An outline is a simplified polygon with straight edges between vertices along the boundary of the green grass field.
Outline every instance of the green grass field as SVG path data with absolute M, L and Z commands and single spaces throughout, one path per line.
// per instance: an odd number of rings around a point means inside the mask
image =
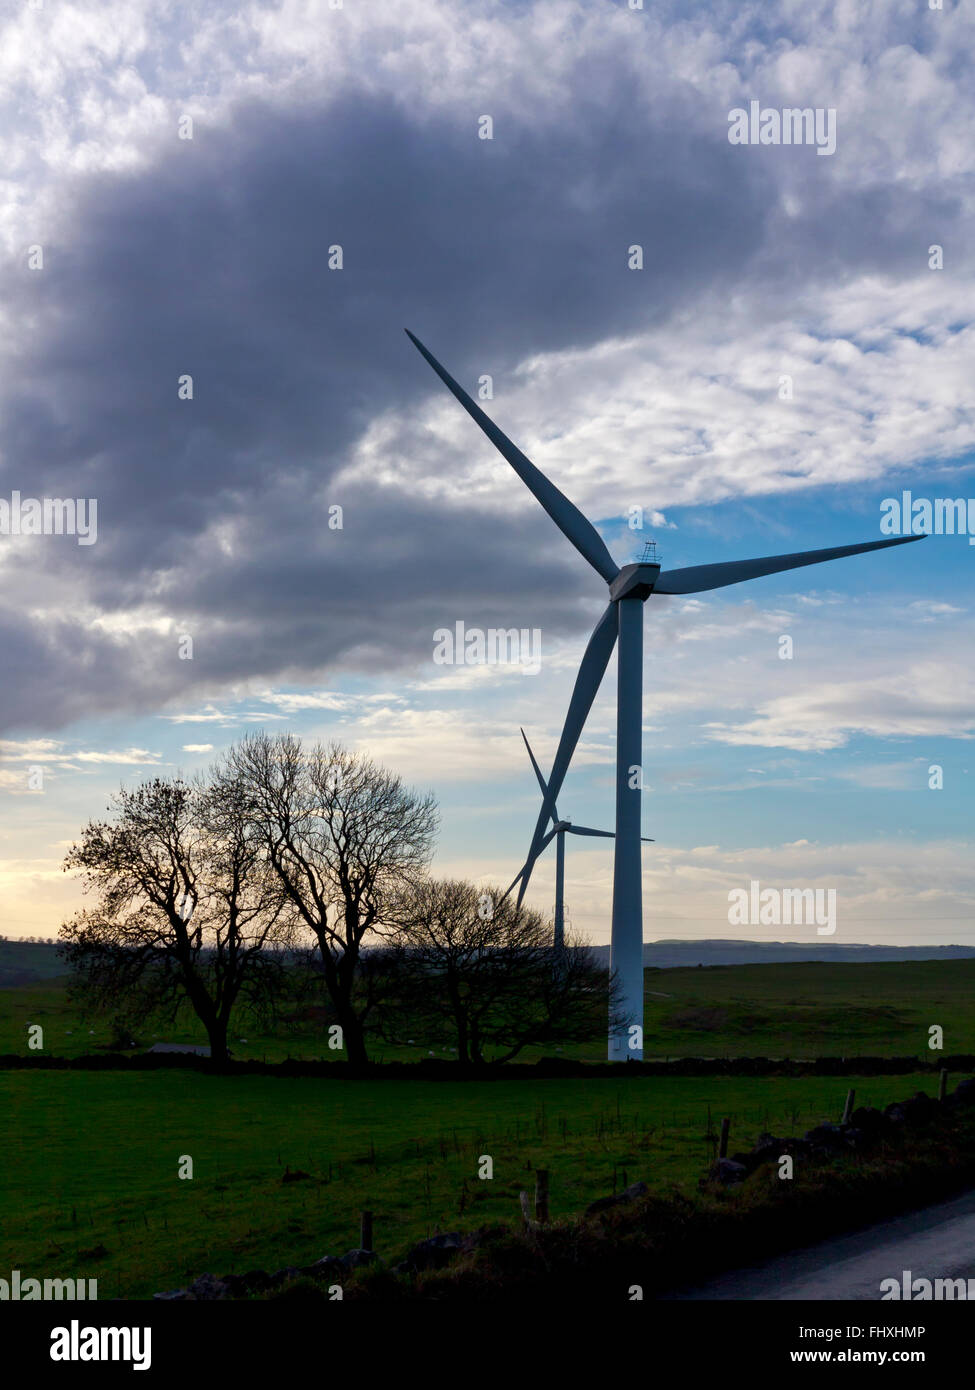
M 943 1028 L 945 1053 L 975 1053 L 975 960 L 921 962 L 807 963 L 717 967 L 646 972 L 645 1055 L 757 1056 L 807 1058 L 818 1056 L 897 1055 L 935 1059 L 928 1046 L 929 1028 L 936 1024 Z M 671 994 L 669 1001 L 658 997 L 656 992 Z
M 778 964 L 646 971 L 645 1056 L 659 1058 L 694 1055 L 707 1057 L 756 1056 L 807 1058 L 818 1056 L 899 1055 L 930 1059 L 927 1030 L 936 1023 L 944 1029 L 944 1053 L 975 1053 L 975 960 L 902 963 Z M 45 1029 L 45 1052 L 70 1057 L 101 1048 L 110 1034 L 105 1020 L 83 1020 L 68 1002 L 63 979 L 0 990 L 0 1053 L 27 1053 L 27 1024 L 38 1023 Z M 280 1061 L 287 1057 L 337 1059 L 344 1054 L 328 1051 L 320 1026 L 302 1019 L 284 1023 L 270 1036 L 239 1020 L 231 1029 L 231 1048 L 235 1058 Z M 173 1025 L 158 1022 L 139 1030 L 139 1042 L 148 1047 L 154 1040 L 206 1043 L 204 1032 L 190 1015 Z M 376 1044 L 372 1051 L 377 1060 L 416 1060 L 427 1056 L 429 1046 Z M 601 1037 L 590 1045 L 565 1047 L 564 1054 L 594 1060 L 605 1059 Z M 447 1038 L 434 1047 L 438 1057 L 450 1057 Z M 526 1051 L 524 1060 L 532 1060 L 551 1047 Z
M 437 1231 L 519 1220 L 517 1195 L 538 1165 L 551 1170 L 553 1216 L 577 1215 L 590 1200 L 640 1178 L 657 1190 L 674 1184 L 691 1193 L 711 1160 L 707 1118 L 732 1117 L 731 1149 L 749 1147 L 763 1128 L 786 1134 L 839 1118 L 848 1086 L 856 1087 L 858 1103 L 881 1105 L 938 1084 L 932 1075 L 856 1078 L 853 1060 L 849 1077 L 679 1078 L 458 1081 L 336 1080 L 181 1072 L 0 1072 L 7 1155 L 0 1185 L 1 1273 L 13 1268 L 41 1277 L 97 1277 L 101 1296 L 136 1296 L 184 1284 L 206 1270 L 218 1274 L 302 1264 L 356 1245 L 360 1209 L 372 1209 L 379 1253 L 396 1260 L 411 1243 Z M 942 1026 L 945 1053 L 975 1052 L 975 961 L 777 965 L 647 971 L 646 1056 L 657 1057 L 904 1055 L 932 1061 L 927 1029 Z M 69 1002 L 63 978 L 0 989 L 0 1053 L 27 1054 L 27 1024 L 44 1027 L 44 1053 L 71 1057 L 103 1048 L 110 1037 L 106 1019 L 83 1020 Z M 335 1058 L 314 1019 L 296 1017 L 268 1037 L 239 1021 L 230 1033 L 237 1058 Z M 192 1017 L 139 1029 L 139 1041 L 206 1041 Z M 429 1047 L 376 1045 L 375 1058 L 421 1060 Z M 587 1047 L 566 1047 L 562 1055 L 604 1060 L 601 1037 Z M 477 1179 L 478 1158 L 487 1153 L 495 1161 L 492 1181 Z M 192 1181 L 177 1178 L 178 1162 L 185 1153 L 195 1161 Z M 309 1176 L 283 1183 L 286 1166 Z M 443 1039 L 435 1055 L 450 1057 Z
M 0 1072 L 0 1106 L 5 1117 L 6 1154 L 0 1187 L 0 1272 L 18 1268 L 24 1276 L 98 1278 L 100 1297 L 150 1295 L 157 1290 L 182 1286 L 204 1271 L 220 1274 L 304 1263 L 358 1244 L 358 1214 L 363 1207 L 375 1212 L 375 1246 L 385 1257 L 397 1258 L 413 1241 L 436 1232 L 518 1220 L 517 1190 L 532 1186 L 532 1168 L 550 1169 L 553 1218 L 578 1214 L 589 1201 L 637 1178 L 660 1190 L 674 1183 L 691 1192 L 713 1153 L 707 1139 L 708 1118 L 732 1117 L 731 1149 L 750 1146 L 763 1128 L 787 1134 L 839 1116 L 848 1084 L 856 1087 L 858 1103 L 882 1105 L 931 1084 L 931 1077 L 807 1078 L 649 1078 L 624 1084 L 611 1079 L 487 1082 L 336 1081 L 255 1076 L 214 1076 L 164 1071 L 144 1074 L 76 1072 Z M 477 1179 L 478 1158 L 487 1153 L 494 1161 L 493 1180 Z M 194 1159 L 193 1180 L 177 1177 L 181 1155 Z M 286 1166 L 309 1174 L 300 1181 L 282 1182 Z

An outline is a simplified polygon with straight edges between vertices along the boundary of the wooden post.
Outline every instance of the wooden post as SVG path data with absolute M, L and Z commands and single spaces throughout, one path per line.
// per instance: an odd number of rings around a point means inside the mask
M 730 1124 L 730 1118 L 726 1117 L 722 1118 L 718 1159 L 727 1157 Z
M 536 1170 L 535 1203 L 535 1219 L 540 1222 L 547 1222 L 549 1218 L 549 1174 L 547 1170 Z
M 946 1069 L 941 1069 L 939 1080 L 939 1102 L 944 1103 L 946 1099 L 947 1091 L 947 1083 L 948 1073 Z
M 361 1212 L 360 1235 L 360 1249 L 371 1251 L 373 1250 L 373 1215 L 371 1211 L 364 1210 Z
M 841 1123 L 845 1125 L 850 1123 L 855 1101 L 855 1090 L 851 1088 L 848 1092 L 844 1109 Z
M 524 1222 L 526 1229 L 532 1231 L 538 1229 L 538 1224 L 533 1218 L 531 1212 L 531 1201 L 528 1192 L 522 1188 L 519 1194 L 519 1198 Z

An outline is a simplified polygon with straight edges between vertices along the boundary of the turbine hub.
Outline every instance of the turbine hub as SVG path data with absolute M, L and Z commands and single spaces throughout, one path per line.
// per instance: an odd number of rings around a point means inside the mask
M 661 567 L 659 563 L 637 563 L 623 566 L 616 577 L 609 585 L 610 601 L 617 602 L 623 599 L 638 599 L 644 602 L 652 593 L 660 572 Z

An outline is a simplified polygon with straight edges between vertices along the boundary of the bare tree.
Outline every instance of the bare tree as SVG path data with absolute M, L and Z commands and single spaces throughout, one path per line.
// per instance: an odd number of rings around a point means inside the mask
M 252 828 L 242 785 L 223 775 L 210 782 L 154 779 L 133 790 L 122 789 L 112 800 L 110 820 L 89 823 L 64 860 L 64 868 L 83 872 L 86 890 L 98 894 L 98 903 L 61 927 L 62 949 L 90 1006 L 113 1010 L 120 1019 L 132 1020 L 164 1007 L 173 1015 L 187 999 L 206 1030 L 213 1060 L 226 1059 L 228 1023 L 235 1004 L 268 1004 L 283 967 L 283 952 L 268 949 L 291 944 L 294 912 L 264 854 L 263 844 Z
M 325 983 L 342 1031 L 349 1061 L 367 1062 L 366 1020 L 376 1000 L 374 991 L 361 989 L 361 962 L 364 938 L 383 929 L 386 910 L 393 897 L 420 874 L 428 862 L 439 819 L 434 797 L 405 787 L 400 777 L 334 742 L 305 752 L 299 740 L 289 735 L 271 736 L 261 731 L 231 750 L 227 773 L 247 786 L 250 815 L 262 838 L 267 856 L 299 921 L 318 944 Z
M 564 952 L 554 951 L 551 928 L 538 912 L 519 906 L 497 888 L 484 889 L 464 881 L 426 878 L 408 884 L 391 907 L 390 917 L 397 925 L 399 989 L 385 999 L 381 1017 L 386 1032 L 408 1029 L 433 1037 L 448 1029 L 456 1035 L 458 1056 L 462 1062 L 508 1061 L 529 1046 L 553 1042 L 586 1041 L 605 1034 L 608 997 L 619 1014 L 619 990 L 581 942 L 568 942 Z

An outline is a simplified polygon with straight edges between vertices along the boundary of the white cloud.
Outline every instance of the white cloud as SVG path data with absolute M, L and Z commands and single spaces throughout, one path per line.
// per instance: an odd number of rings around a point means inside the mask
M 173 715 L 165 714 L 158 716 L 174 724 L 197 723 L 214 723 L 228 728 L 244 723 L 258 723 L 282 719 L 284 715 L 263 711 L 246 711 L 225 713 L 208 703 L 202 711 L 181 713 Z
M 0 740 L 0 760 L 11 762 L 55 764 L 63 769 L 71 767 L 76 763 L 137 765 L 146 764 L 158 764 L 161 754 L 135 747 L 124 750 L 87 750 L 69 749 L 64 742 L 48 739 L 23 740 Z
M 161 759 L 161 754 L 137 747 L 120 751 L 109 750 L 101 751 L 89 751 L 75 752 L 71 754 L 72 759 L 84 763 L 108 763 L 128 765 L 154 765 L 159 763 Z
M 0 740 L 0 758 L 12 761 L 43 761 L 62 756 L 61 750 L 63 746 L 59 741 L 50 739 L 32 739 L 28 740 Z
M 274 706 L 288 715 L 301 711 L 316 709 L 335 711 L 347 710 L 354 703 L 350 697 L 335 692 L 323 691 L 308 691 L 306 692 L 267 692 L 258 696 L 263 701 Z
M 932 737 L 967 739 L 975 738 L 975 680 L 969 676 L 959 683 L 946 684 L 943 666 L 916 663 L 905 671 L 875 679 L 818 682 L 794 694 L 780 697 L 761 705 L 756 718 L 736 724 L 710 722 L 707 726 L 711 737 L 721 742 L 810 751 L 841 748 L 854 733 L 883 738 Z
M 751 299 L 701 310 L 662 331 L 531 359 L 497 387 L 496 420 L 515 441 L 589 516 L 625 525 L 630 504 L 663 509 L 857 483 L 875 501 L 872 511 L 878 539 L 884 475 L 935 461 L 959 460 L 975 446 L 975 420 L 967 404 L 971 361 L 975 345 L 975 286 L 922 271 L 911 281 L 884 281 L 872 275 L 796 297 L 771 312 Z M 418 495 L 459 502 L 473 495 L 497 516 L 538 506 L 489 444 L 434 382 L 422 407 L 380 416 L 367 428 L 341 480 L 368 479 Z M 680 553 L 680 533 L 664 540 L 665 563 Z M 778 399 L 780 376 L 792 377 L 793 399 Z M 450 468 L 435 466 L 441 457 L 453 461 Z

